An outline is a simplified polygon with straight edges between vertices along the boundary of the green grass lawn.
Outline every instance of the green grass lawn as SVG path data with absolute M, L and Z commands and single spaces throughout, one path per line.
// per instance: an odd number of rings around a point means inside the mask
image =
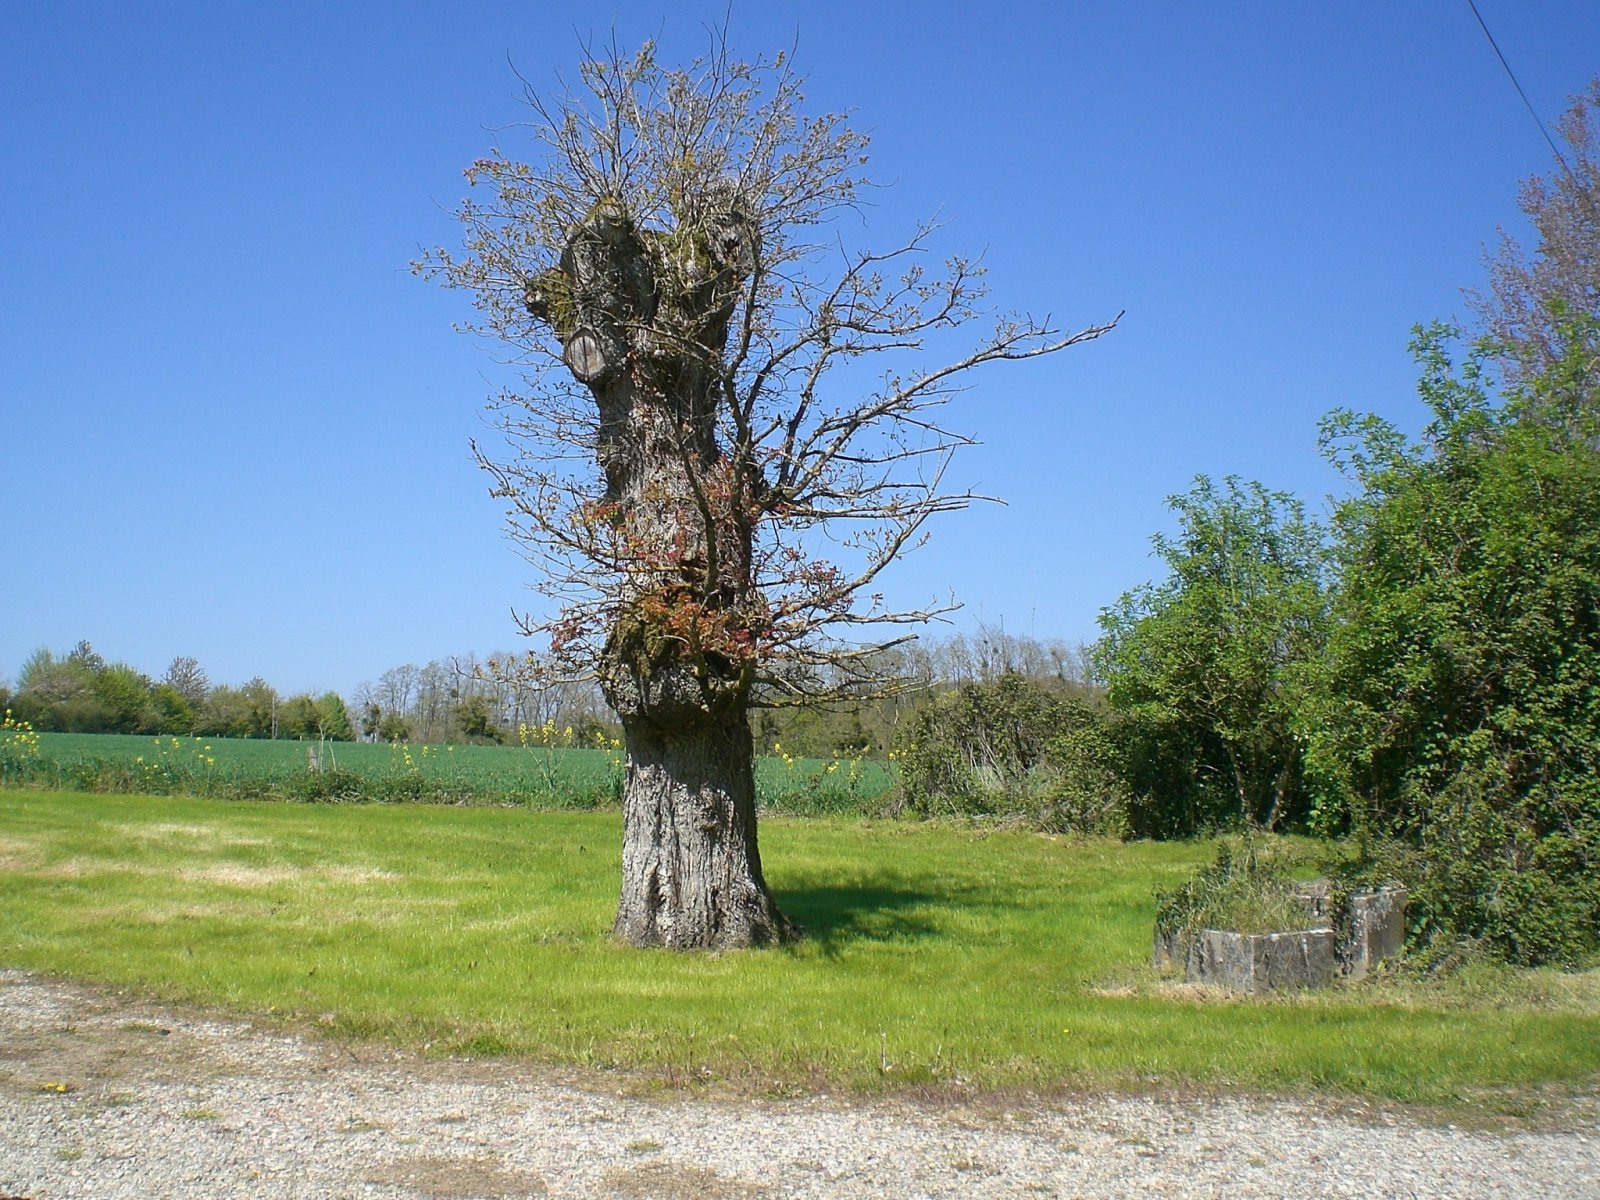
M 336 1031 L 445 1052 L 521 1055 L 548 1062 L 615 1066 L 778 1090 L 824 1083 L 858 1089 L 959 1081 L 981 1087 L 1169 1086 L 1325 1088 L 1432 1103 L 1479 1103 L 1484 1092 L 1523 1098 L 1545 1084 L 1589 1086 L 1600 1071 L 1600 989 L 1594 976 L 1495 973 L 1474 983 L 1361 985 L 1286 999 L 1232 1000 L 1159 980 L 1148 967 L 1154 886 L 1171 886 L 1212 856 L 1207 844 L 1112 843 L 884 822 L 782 818 L 762 824 L 768 880 L 809 936 L 791 948 L 715 955 L 629 950 L 607 939 L 617 883 L 620 822 L 616 814 L 364 805 L 321 806 L 0 790 L 0 964 L 130 987 L 159 998 L 316 1021 Z

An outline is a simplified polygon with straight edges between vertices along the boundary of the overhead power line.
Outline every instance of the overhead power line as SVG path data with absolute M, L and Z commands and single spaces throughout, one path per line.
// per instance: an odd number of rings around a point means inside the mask
M 1551 136 L 1543 121 L 1529 99 L 1483 18 L 1474 0 L 1466 0 L 1481 29 L 1532 118 L 1569 179 L 1576 185 L 1577 181 L 1563 154 Z

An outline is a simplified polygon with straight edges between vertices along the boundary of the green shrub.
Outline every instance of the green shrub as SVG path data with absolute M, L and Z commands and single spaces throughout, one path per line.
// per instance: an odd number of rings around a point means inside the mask
M 1131 824 L 1132 795 L 1117 770 L 1118 755 L 1112 726 L 1099 710 L 1070 699 L 1062 701 L 1065 729 L 1048 740 L 1040 773 L 1041 785 L 1028 812 L 1035 825 L 1046 832 L 1090 834 L 1125 838 L 1134 833 Z
M 966 685 L 935 697 L 905 724 L 896 749 L 905 806 L 918 815 L 1014 817 L 1051 832 L 1121 835 L 1127 828 L 1127 798 L 1112 769 L 1112 751 L 1099 710 L 1016 675 L 1007 675 L 992 683 Z
M 1537 791 L 1512 797 L 1468 764 L 1425 804 L 1429 819 L 1420 842 L 1419 869 L 1412 891 L 1419 918 L 1418 931 L 1425 940 L 1480 942 L 1511 963 L 1577 965 L 1594 955 L 1600 920 L 1600 875 L 1596 872 L 1595 852 L 1600 843 L 1600 801 L 1595 780 L 1570 782 L 1559 806 L 1553 796 L 1540 797 Z M 1589 793 L 1581 803 L 1573 793 Z
M 291 776 L 283 786 L 285 799 L 301 802 L 347 802 L 373 798 L 374 791 L 369 780 L 356 773 L 345 769 L 332 768 L 319 771 L 307 771 Z
M 1600 949 L 1600 436 L 1592 362 L 1570 362 L 1503 404 L 1493 403 L 1482 380 L 1487 348 L 1479 346 L 1458 369 L 1447 352 L 1449 330 L 1420 331 L 1414 348 L 1424 371 L 1420 390 L 1434 417 L 1416 444 L 1378 417 L 1335 414 L 1323 428 L 1330 455 L 1361 488 L 1337 513 L 1343 571 L 1319 693 L 1303 713 L 1320 828 L 1408 844 L 1418 853 L 1412 901 L 1424 940 L 1479 942 L 1514 964 L 1577 964 Z

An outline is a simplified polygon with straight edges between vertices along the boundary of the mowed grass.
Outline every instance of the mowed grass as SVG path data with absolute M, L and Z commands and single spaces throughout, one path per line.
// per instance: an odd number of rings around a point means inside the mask
M 1286 999 L 1234 1000 L 1158 980 L 1148 966 L 1154 886 L 1171 886 L 1212 856 L 1207 844 L 1126 844 L 887 822 L 782 818 L 762 824 L 767 877 L 808 937 L 790 948 L 711 955 L 629 950 L 607 937 L 618 880 L 618 816 L 478 808 L 335 806 L 0 791 L 0 965 L 131 987 L 157 998 L 312 1021 L 337 1032 L 445 1053 L 510 1054 L 547 1062 L 637 1069 L 656 1079 L 714 1079 L 760 1090 L 959 1083 L 982 1088 L 1205 1086 L 1270 1090 L 1320 1088 L 1442 1104 L 1532 1094 L 1545 1085 L 1589 1087 L 1600 1070 L 1600 996 L 1593 976 L 1495 975 L 1488 986 L 1364 985 Z

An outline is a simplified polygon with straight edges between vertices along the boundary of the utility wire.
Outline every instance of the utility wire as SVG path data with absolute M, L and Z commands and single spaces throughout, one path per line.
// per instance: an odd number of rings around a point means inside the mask
M 1480 27 L 1541 133 L 1571 182 L 1581 193 L 1582 189 L 1560 149 L 1555 143 L 1531 102 L 1485 22 L 1474 0 L 1466 0 Z

